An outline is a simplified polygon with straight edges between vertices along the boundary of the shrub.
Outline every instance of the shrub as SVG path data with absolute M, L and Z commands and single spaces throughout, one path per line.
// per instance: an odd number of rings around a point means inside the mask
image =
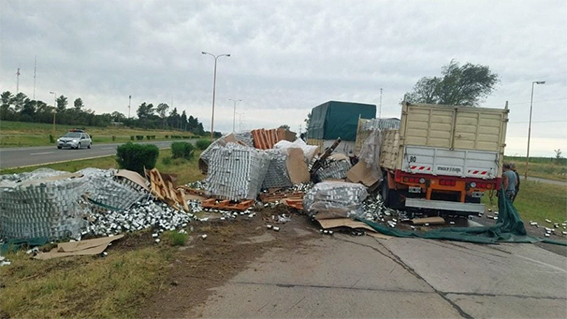
M 165 135 L 165 139 L 168 139 L 169 137 L 169 135 Z
M 190 160 L 193 155 L 193 145 L 189 143 L 185 142 L 176 142 L 172 143 L 171 147 L 173 158 L 184 158 Z
M 53 135 L 50 134 L 49 137 L 50 143 L 56 143 L 56 140 Z
M 146 137 L 147 140 L 150 140 L 151 138 L 150 134 L 149 136 L 148 134 Z
M 122 168 L 134 171 L 144 175 L 144 167 L 147 169 L 151 169 L 155 167 L 156 162 L 159 155 L 159 150 L 156 145 L 146 144 L 134 144 L 130 142 L 122 145 L 117 148 L 117 156 L 116 160 L 120 168 Z
M 130 140 L 132 140 L 132 142 L 135 138 L 135 136 L 130 136 Z
M 116 140 L 116 136 L 112 136 L 112 141 L 115 141 Z
M 212 142 L 208 139 L 199 139 L 196 143 L 196 147 L 200 150 L 204 150 L 209 147 Z
M 136 135 L 136 140 L 143 140 L 144 136 L 142 135 Z

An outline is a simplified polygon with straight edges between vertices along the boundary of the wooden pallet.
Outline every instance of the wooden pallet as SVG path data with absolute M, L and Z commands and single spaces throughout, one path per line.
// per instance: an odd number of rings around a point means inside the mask
M 264 193 L 259 195 L 260 199 L 263 203 L 268 203 L 278 201 L 280 201 L 287 198 L 292 199 L 302 199 L 304 195 L 304 193 L 300 191 L 288 192 L 284 192 L 276 191 L 278 192 Z
M 228 200 L 222 200 L 218 201 L 215 197 L 210 199 L 204 200 L 201 202 L 202 208 L 217 209 L 222 210 L 243 211 L 247 210 L 254 205 L 254 200 L 244 200 L 235 202 Z
M 295 199 L 287 198 L 289 199 L 284 199 L 282 202 L 288 206 L 294 208 L 298 210 L 303 211 L 304 206 L 303 205 L 303 199 Z
M 146 174 L 150 181 L 151 193 L 159 200 L 164 202 L 169 205 L 178 209 L 182 209 L 189 212 L 189 208 L 186 200 L 183 191 L 176 189 L 175 183 L 175 179 L 170 176 L 164 178 L 157 169 L 153 169 L 148 171 L 146 169 Z

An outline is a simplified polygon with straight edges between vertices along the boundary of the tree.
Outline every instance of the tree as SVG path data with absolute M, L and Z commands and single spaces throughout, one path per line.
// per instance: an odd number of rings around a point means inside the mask
M 561 149 L 557 149 L 553 151 L 556 153 L 555 159 L 556 157 L 556 160 L 560 160 L 562 157 L 562 153 Z
M 9 109 L 13 102 L 14 97 L 10 91 L 4 91 L 0 96 L 2 105 L 1 103 L 1 106 L 2 110 L 6 110 Z
M 405 93 L 404 100 L 413 103 L 423 103 L 453 105 L 478 106 L 479 103 L 494 90 L 494 86 L 498 83 L 499 79 L 497 74 L 492 73 L 488 66 L 476 65 L 468 63 L 461 66 L 453 60 L 450 63 L 442 68 L 442 76 L 433 78 L 425 77 L 421 78 L 415 85 L 412 92 Z
M 145 119 L 147 118 L 154 113 L 153 104 L 148 104 L 145 102 L 144 102 L 138 107 L 137 114 L 139 119 Z
M 78 98 L 74 100 L 74 108 L 78 111 L 80 111 L 84 105 L 82 99 L 80 98 Z
M 27 97 L 24 93 L 20 92 L 13 98 L 13 104 L 17 112 L 23 107 L 25 100 Z
M 125 115 L 117 111 L 115 111 L 111 113 L 111 117 L 114 122 L 118 122 L 118 123 L 122 122 L 126 119 Z
M 182 129 L 184 131 L 188 130 L 187 129 L 187 116 L 185 110 L 184 110 L 181 115 L 180 120 L 180 129 Z
M 289 131 L 290 130 L 290 126 L 286 124 L 283 124 L 282 126 L 281 124 L 279 128 L 282 128 Z
M 23 115 L 27 116 L 27 119 L 32 120 L 34 115 L 36 111 L 36 106 L 37 102 L 28 98 L 26 98 L 20 112 Z
M 68 98 L 63 95 L 60 96 L 60 97 L 56 99 L 57 109 L 57 113 L 65 111 L 68 104 Z
M 305 135 L 309 134 L 308 133 L 310 123 L 312 115 L 311 111 L 310 114 L 309 112 L 306 119 L 304 119 L 305 125 Z
M 165 129 L 166 123 L 167 111 L 169 107 L 166 103 L 159 103 L 157 107 L 157 112 L 160 117 L 162 120 L 163 124 L 163 128 Z
M 1 101 L 0 112 L 0 116 L 2 119 L 6 119 L 6 118 L 11 112 L 10 108 L 13 102 L 14 97 L 10 91 L 4 91 L 0 96 Z

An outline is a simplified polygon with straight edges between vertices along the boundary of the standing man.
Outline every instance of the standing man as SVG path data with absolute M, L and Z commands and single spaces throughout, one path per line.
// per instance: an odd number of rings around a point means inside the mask
M 516 177 L 516 184 L 514 198 L 513 196 L 512 201 L 513 203 L 515 199 L 518 194 L 520 187 L 520 178 L 519 174 L 516 169 L 516 167 L 514 163 L 510 163 L 510 169 L 515 173 Z
M 503 190 L 505 194 L 505 197 L 512 202 L 514 197 L 515 197 L 515 192 L 517 181 L 516 174 L 510 169 L 510 165 L 508 164 L 504 164 L 503 168 L 502 179 L 502 184 Z

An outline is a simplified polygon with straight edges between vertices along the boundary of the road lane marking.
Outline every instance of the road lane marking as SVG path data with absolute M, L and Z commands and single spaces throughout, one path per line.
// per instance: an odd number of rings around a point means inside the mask
M 43 155 L 55 153 L 56 152 L 42 152 L 38 153 L 31 153 L 28 155 L 34 156 L 39 155 Z

